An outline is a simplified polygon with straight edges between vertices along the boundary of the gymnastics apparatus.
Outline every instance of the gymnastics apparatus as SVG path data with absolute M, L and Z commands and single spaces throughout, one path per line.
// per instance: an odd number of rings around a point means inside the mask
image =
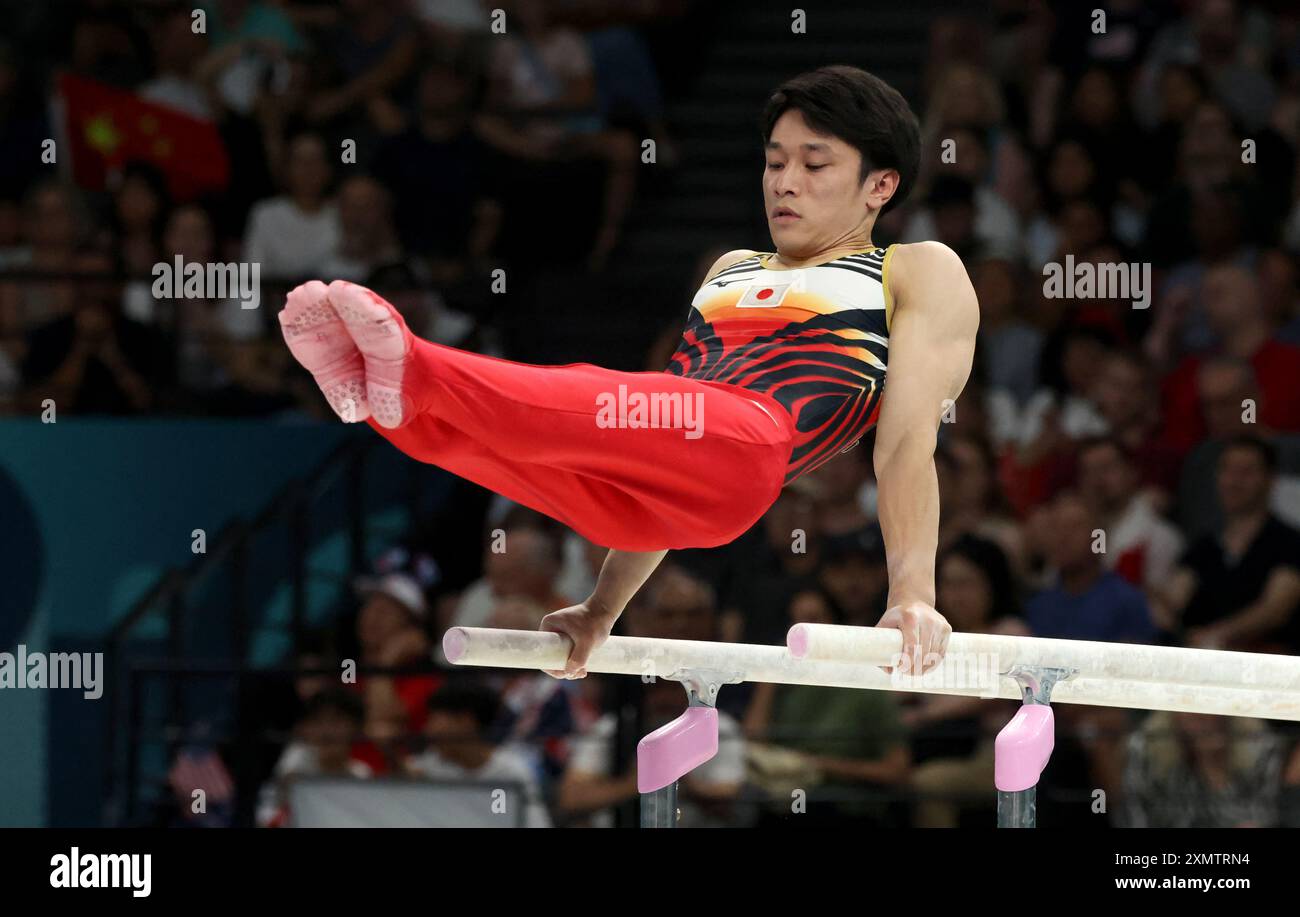
M 638 675 L 682 682 L 689 704 L 682 716 L 642 738 L 637 748 L 642 827 L 672 827 L 676 823 L 676 781 L 715 755 L 718 747 L 717 695 L 722 685 L 747 681 L 1019 699 L 1024 705 L 995 739 L 998 827 L 1034 827 L 1036 818 L 1035 787 L 1054 747 L 1054 719 L 1051 702 L 1300 721 L 1300 657 L 1173 647 L 976 634 L 952 633 L 944 661 L 922 676 L 904 674 L 901 631 L 889 628 L 797 624 L 787 633 L 787 647 L 613 636 L 592 653 L 585 669 L 590 673 Z M 442 647 L 453 664 L 505 668 L 563 670 L 571 643 L 557 633 L 454 626 L 445 634 Z

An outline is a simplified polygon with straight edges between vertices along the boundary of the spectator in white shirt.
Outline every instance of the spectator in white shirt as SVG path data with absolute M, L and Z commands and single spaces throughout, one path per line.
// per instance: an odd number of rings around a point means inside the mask
M 392 201 L 388 191 L 372 177 L 357 174 L 341 183 L 338 195 L 339 237 L 337 247 L 321 265 L 321 273 L 332 279 L 345 279 L 361 284 L 371 283 L 371 275 L 378 267 L 399 263 L 403 256 L 393 221 Z
M 256 817 L 259 827 L 282 827 L 289 821 L 288 785 L 295 778 L 309 776 L 337 776 L 364 779 L 372 776 L 371 767 L 351 756 L 353 742 L 360 737 L 364 718 L 363 704 L 359 696 L 340 686 L 319 692 L 308 700 L 303 716 L 295 728 L 296 737 L 284 750 L 276 765 L 273 778 L 260 790 Z
M 316 134 L 302 133 L 290 141 L 283 173 L 286 193 L 255 204 L 250 214 L 244 241 L 244 261 L 259 264 L 262 279 L 293 280 L 320 273 L 325 262 L 338 249 L 341 233 L 337 208 L 327 194 L 332 175 L 329 155 L 324 140 Z
M 507 745 L 494 745 L 486 736 L 499 711 L 499 698 L 489 687 L 467 679 L 450 681 L 429 699 L 424 734 L 432 743 L 427 751 L 410 759 L 407 766 L 412 775 L 435 780 L 493 781 L 521 786 L 523 797 L 523 826 L 528 827 L 551 827 L 551 819 L 543 802 L 537 776 L 522 753 Z M 515 824 L 513 812 L 505 811 L 500 814 Z

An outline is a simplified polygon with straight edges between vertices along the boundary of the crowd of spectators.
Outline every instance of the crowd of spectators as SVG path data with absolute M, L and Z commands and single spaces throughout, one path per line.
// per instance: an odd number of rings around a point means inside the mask
M 497 327 L 487 279 L 493 267 L 545 261 L 597 272 L 607 269 L 635 197 L 641 137 L 656 141 L 665 168 L 679 155 L 666 125 L 657 62 L 640 28 L 673 19 L 691 6 L 684 0 L 479 3 L 475 0 L 217 0 L 196 4 L 167 0 L 60 0 L 17 14 L 0 45 L 0 413 L 33 414 L 50 398 L 66 413 L 190 413 L 238 416 L 320 415 L 318 400 L 288 362 L 273 319 L 287 290 L 305 278 L 340 277 L 381 288 L 404 310 L 417 333 L 446 343 L 495 352 Z M 230 169 L 224 189 L 181 191 L 186 163 L 140 155 L 112 163 L 101 185 L 74 182 L 79 158 L 115 144 L 131 150 L 133 122 L 158 124 L 157 109 L 185 116 L 185 133 L 211 132 Z M 185 263 L 258 265 L 260 302 L 237 301 L 205 286 L 200 296 L 162 297 L 152 288 L 155 264 Z M 65 75 L 130 94 L 134 100 L 97 123 L 51 116 L 75 107 Z M 505 32 L 491 33 L 493 8 L 507 15 Z M 149 141 L 180 147 L 180 137 L 167 135 Z
M 957 630 L 1300 654 L 1300 14 L 1283 3 L 1110 1 L 1101 30 L 1089 5 L 1000 0 L 991 19 L 936 18 L 920 101 L 924 168 L 915 198 L 876 225 L 875 243 L 938 238 L 962 255 L 976 287 L 982 314 L 974 376 L 942 428 L 936 462 L 942 499 L 936 605 Z M 673 150 L 649 60 L 613 4 L 512 2 L 522 34 L 488 40 L 477 3 L 215 1 L 206 38 L 187 31 L 188 14 L 161 3 L 143 20 L 106 1 L 81 4 L 63 64 L 220 124 L 240 184 L 221 203 L 173 203 L 156 173 L 127 169 L 98 201 L 57 179 L 18 172 L 10 145 L 43 133 L 19 88 L 21 49 L 0 47 L 1 269 L 128 273 L 174 255 L 258 259 L 266 276 L 393 277 L 411 291 L 399 304 L 437 339 L 489 351 L 484 312 L 462 283 L 478 266 L 527 238 L 526 193 L 540 175 L 588 175 L 592 219 L 575 267 L 607 266 L 635 192 L 637 137 Z M 604 823 L 637 797 L 628 742 L 679 713 L 685 697 L 675 683 L 559 682 L 539 674 L 466 677 L 442 672 L 368 677 L 342 693 L 318 682 L 302 690 L 295 739 L 266 773 L 258 820 L 283 821 L 283 781 L 297 773 L 405 774 L 519 780 L 528 786 L 528 824 Z M 689 824 L 986 824 L 994 736 L 1014 703 L 767 685 L 724 690 L 721 753 L 682 783 L 683 821 Z M 318 399 L 285 383 L 284 351 L 267 327 L 218 302 L 178 310 L 110 285 L 0 281 L 0 391 L 20 411 L 34 383 L 66 387 L 79 410 L 125 412 L 165 408 L 161 391 L 185 391 L 208 409 L 253 414 L 315 409 Z M 794 621 L 874 624 L 884 611 L 887 577 L 868 444 L 796 481 L 751 532 L 726 549 L 674 554 L 623 615 L 622 634 L 777 643 Z M 1191 826 L 1300 825 L 1300 741 L 1282 723 L 1062 706 L 1058 749 L 1038 802 L 1044 823 Z M 535 628 L 543 614 L 586 597 L 602 551 L 539 516 L 495 502 L 482 519 L 456 519 L 459 532 L 483 532 L 482 563 L 455 570 L 415 537 L 405 551 L 442 564 L 437 586 L 400 565 L 366 587 L 358 615 L 323 645 L 375 665 L 400 667 L 436 654 L 432 637 L 451 623 Z M 1042 268 L 1065 263 L 1150 267 L 1150 301 L 1049 296 Z M 356 139 L 357 167 L 337 165 L 338 138 Z M 808 814 L 790 814 L 791 788 L 808 792 Z

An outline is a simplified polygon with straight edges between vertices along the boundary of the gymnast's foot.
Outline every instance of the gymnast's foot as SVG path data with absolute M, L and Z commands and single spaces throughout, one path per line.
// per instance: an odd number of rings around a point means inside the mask
M 397 429 L 414 416 L 413 401 L 402 392 L 402 384 L 408 358 L 413 349 L 412 336 L 399 312 L 384 299 L 368 289 L 339 279 L 328 286 L 329 300 L 364 359 L 367 400 L 374 420 L 384 428 Z
M 352 423 L 366 420 L 370 415 L 365 383 L 365 365 L 362 355 L 328 300 L 326 284 L 319 281 L 310 281 L 291 290 L 279 315 L 282 332 L 292 354 L 312 375 L 331 407 L 344 422 Z

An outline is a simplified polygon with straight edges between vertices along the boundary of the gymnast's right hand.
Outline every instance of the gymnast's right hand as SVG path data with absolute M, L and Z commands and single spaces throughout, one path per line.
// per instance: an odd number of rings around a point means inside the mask
M 616 616 L 612 617 L 601 613 L 583 603 L 549 613 L 542 619 L 539 629 L 567 636 L 573 643 L 564 670 L 543 670 L 554 677 L 570 679 L 586 677 L 586 664 L 591 652 L 605 642 L 610 635 Z

